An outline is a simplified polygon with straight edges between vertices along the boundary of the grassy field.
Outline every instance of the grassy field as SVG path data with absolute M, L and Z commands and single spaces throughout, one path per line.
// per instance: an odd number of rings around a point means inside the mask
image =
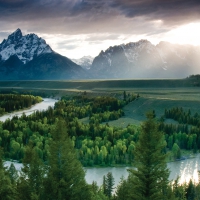
M 140 93 L 140 98 L 130 103 L 124 107 L 125 116 L 117 120 L 110 122 L 109 123 L 109 124 L 114 126 L 125 127 L 129 124 L 139 124 L 146 119 L 146 118 L 145 114 L 149 111 L 151 110 L 155 110 L 156 115 L 159 119 L 164 113 L 165 109 L 169 109 L 175 107 L 182 107 L 186 112 L 189 108 L 192 114 L 197 113 L 195 112 L 200 113 L 200 89 L 198 88 L 166 88 L 160 89 L 154 88 L 148 89 L 142 88 L 136 88 L 133 90 L 128 90 L 128 92 Z M 172 120 L 169 120 L 165 122 L 168 123 L 177 123 Z
M 94 91 L 99 89 L 103 89 L 126 88 L 150 88 L 156 87 L 157 88 L 164 88 L 185 87 L 193 87 L 195 82 L 195 80 L 187 78 L 185 79 L 145 79 L 141 80 L 137 79 L 131 80 L 84 80 L 62 81 L 52 81 L 48 80 L 44 81 L 0 81 L 0 88 L 7 88 L 30 89 L 56 89 L 65 90 L 69 89 L 76 90 L 92 90 Z
M 123 108 L 124 112 L 125 112 L 125 116 L 117 120 L 111 121 L 108 124 L 112 126 L 125 127 L 129 124 L 134 124 L 138 125 L 147 118 L 145 114 L 149 111 L 155 110 L 156 115 L 159 119 L 164 113 L 165 109 L 169 109 L 175 107 L 182 107 L 187 112 L 190 108 L 191 114 L 200 113 L 200 88 L 165 88 L 161 89 L 155 88 L 135 88 L 127 90 L 124 88 L 127 93 L 133 93 L 141 95 L 138 99 L 130 103 Z M 115 92 L 119 94 L 123 94 L 123 90 L 116 88 L 111 91 L 107 89 L 107 92 Z M 81 120 L 84 124 L 89 122 L 88 117 Z M 166 123 L 178 123 L 172 120 L 166 120 Z M 106 90 L 101 90 L 105 92 Z M 99 90 L 99 95 L 101 94 Z
M 123 97 L 123 91 L 126 91 L 126 93 L 130 93 L 139 94 L 140 98 L 132 102 L 124 107 L 125 116 L 115 121 L 109 122 L 110 125 L 126 127 L 129 124 L 139 124 L 146 119 L 145 115 L 146 111 L 155 110 L 157 117 L 163 116 L 165 109 L 169 109 L 175 107 L 182 107 L 186 110 L 190 109 L 193 115 L 196 112 L 200 113 L 200 87 L 194 87 L 193 85 L 194 79 L 187 79 L 151 80 L 91 80 L 87 81 L 83 80 L 77 81 L 0 81 L 0 88 L 1 92 L 5 90 L 28 91 L 34 91 L 43 92 L 51 96 L 55 96 L 59 97 L 63 95 L 77 95 L 82 94 L 85 90 L 88 95 L 98 96 L 102 96 L 109 95 L 114 96 L 118 98 Z M 88 118 L 82 119 L 83 123 L 88 123 Z

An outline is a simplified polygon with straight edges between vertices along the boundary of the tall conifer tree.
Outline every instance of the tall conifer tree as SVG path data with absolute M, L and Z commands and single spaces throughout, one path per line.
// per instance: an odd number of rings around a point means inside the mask
M 2 158 L 3 152 L 2 154 L 2 150 L 0 147 L 0 199 L 3 200 L 14 200 L 16 199 L 15 194 L 16 196 L 16 188 L 12 184 L 10 179 L 9 174 L 4 167 Z
M 139 140 L 136 145 L 134 154 L 135 158 L 135 164 L 137 169 L 130 170 L 130 177 L 132 189 L 130 196 L 130 199 L 139 200 L 163 200 L 167 199 L 168 183 L 169 171 L 167 168 L 166 159 L 166 155 L 164 152 L 164 148 L 166 147 L 166 143 L 164 139 L 164 134 L 158 131 L 158 127 L 156 123 L 152 113 L 147 114 L 147 119 L 143 124 L 141 133 L 139 137 Z
M 89 200 L 91 197 L 90 193 L 89 188 L 85 180 L 85 173 L 80 162 L 77 159 L 76 153 L 72 144 L 72 142 L 67 133 L 66 126 L 65 122 L 63 120 L 59 120 L 51 132 L 52 140 L 50 144 L 49 155 L 49 169 L 47 174 L 47 178 L 45 186 L 46 188 L 45 192 L 46 196 L 46 199 L 69 200 L 81 200 L 85 199 Z
M 21 173 L 21 174 L 17 182 L 17 186 L 18 194 L 19 199 L 41 200 L 46 198 L 43 196 L 44 192 L 44 183 L 45 171 L 45 167 L 42 160 L 39 157 L 36 151 L 30 143 L 26 148 L 25 152 L 25 156 L 23 160 L 23 167 Z

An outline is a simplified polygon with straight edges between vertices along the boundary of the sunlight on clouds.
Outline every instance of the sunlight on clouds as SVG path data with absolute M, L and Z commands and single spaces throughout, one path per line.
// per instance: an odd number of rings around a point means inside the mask
M 165 34 L 165 35 L 164 39 L 170 42 L 174 43 L 185 44 L 200 45 L 200 23 L 189 23 L 191 24 L 184 25 L 172 30 Z
M 154 20 L 150 23 L 152 23 L 152 25 L 156 27 L 160 27 L 163 23 L 163 21 L 161 20 Z
M 86 38 L 86 36 L 84 35 L 72 35 L 56 34 L 52 35 L 48 34 L 42 34 L 41 37 L 43 37 L 46 41 L 51 47 L 54 51 L 60 54 L 69 58 L 79 58 L 82 50 L 84 45 L 84 41 Z M 73 48 L 69 48 L 73 46 L 75 47 Z
M 68 35 L 60 34 L 39 34 L 40 37 L 44 38 L 54 51 L 60 54 L 69 58 L 80 58 L 89 55 L 93 57 L 97 56 L 101 50 L 105 51 L 107 49 L 112 46 L 129 43 L 130 42 L 136 42 L 142 39 L 148 39 L 151 43 L 155 45 L 162 41 L 167 41 L 171 43 L 181 44 L 185 44 L 200 45 L 200 23 L 192 23 L 173 29 L 165 33 L 157 33 L 149 35 L 143 34 L 121 34 L 112 37 L 112 34 L 107 33 L 101 34 L 102 33 L 92 34 Z M 160 20 L 156 20 L 151 23 L 158 28 L 164 23 Z
M 114 39 L 108 39 L 109 34 L 93 34 L 71 35 L 67 35 L 59 34 L 55 35 L 45 34 L 40 34 L 39 33 L 40 37 L 44 38 L 54 51 L 59 53 L 60 54 L 69 58 L 81 58 L 81 57 L 89 55 L 93 57 L 97 56 L 100 52 L 102 50 L 106 51 L 105 50 L 111 46 L 119 45 L 124 43 L 125 44 L 131 42 L 135 42 L 139 40 L 144 38 L 143 35 L 120 35 Z M 93 38 L 95 37 L 99 38 L 95 40 L 91 39 Z M 102 38 L 107 37 L 107 40 Z

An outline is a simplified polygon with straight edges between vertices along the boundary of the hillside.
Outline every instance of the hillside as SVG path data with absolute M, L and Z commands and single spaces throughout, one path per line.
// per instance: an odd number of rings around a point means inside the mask
M 35 33 L 28 34 L 23 36 L 21 30 L 17 29 L 16 31 L 9 35 L 7 39 L 4 39 L 0 45 L 0 80 L 50 80 L 80 79 L 89 78 L 85 71 L 82 67 L 76 64 L 68 58 L 59 54 L 52 50 L 45 40 L 39 37 Z
M 195 73 L 199 73 L 199 68 L 198 68 L 200 60 L 199 57 L 200 52 L 200 48 L 190 45 L 181 45 L 173 44 L 166 42 L 161 42 L 157 45 L 153 45 L 152 43 L 147 40 L 141 40 L 137 42 L 130 42 L 130 43 L 113 46 L 111 46 L 107 49 L 105 51 L 101 51 L 98 56 L 94 58 L 90 71 L 94 78 L 102 78 L 106 79 L 111 78 L 151 78 L 183 78 L 191 74 Z

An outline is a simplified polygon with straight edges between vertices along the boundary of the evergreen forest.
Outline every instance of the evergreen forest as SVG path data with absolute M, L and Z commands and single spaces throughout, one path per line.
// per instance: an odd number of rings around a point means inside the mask
M 191 181 L 182 185 L 178 184 L 178 178 L 172 184 L 168 180 L 169 172 L 166 166 L 167 161 L 181 159 L 184 157 L 181 150 L 191 151 L 196 154 L 200 148 L 200 116 L 198 113 L 192 114 L 190 110 L 186 111 L 181 108 L 176 108 L 166 109 L 161 118 L 157 119 L 154 111 L 147 113 L 147 119 L 141 126 L 130 124 L 124 128 L 110 126 L 108 122 L 124 116 L 123 107 L 131 102 L 137 101 L 140 95 L 128 94 L 124 91 L 122 99 L 108 96 L 103 96 L 91 97 L 86 94 L 71 96 L 64 96 L 56 103 L 54 107 L 50 107 L 45 111 L 36 111 L 27 117 L 24 113 L 20 118 L 16 116 L 3 122 L 0 122 L 0 144 L 1 148 L 0 177 L 0 199 L 98 199 L 134 199 L 138 200 L 163 199 L 200 199 L 200 186 Z M 114 193 L 114 178 L 110 172 L 102 180 L 102 186 L 100 187 L 94 182 L 90 185 L 86 183 L 83 166 L 136 166 L 138 170 L 130 170 L 128 179 L 122 178 Z M 18 173 L 13 164 L 8 168 L 3 167 L 3 161 L 12 159 L 23 163 L 22 172 Z M 41 101 L 41 97 L 27 97 L 33 104 Z M 166 124 L 164 119 L 173 119 L 179 123 L 174 124 Z M 17 104 L 18 100 L 9 102 L 15 102 L 13 109 L 18 110 Z M 88 123 L 82 123 L 81 118 L 88 118 Z M 3 94 L 4 98 L 0 102 L 6 102 L 6 98 Z M 8 95 L 8 99 L 12 99 L 12 95 Z M 24 101 L 24 105 L 31 106 Z M 24 99 L 26 95 L 21 95 Z M 19 95 L 15 98 L 20 99 Z
M 33 105 L 42 101 L 42 98 L 38 96 L 28 95 L 10 94 L 0 94 L 0 116 L 6 113 L 11 113 L 9 112 L 16 111 L 22 109 L 31 107 Z

